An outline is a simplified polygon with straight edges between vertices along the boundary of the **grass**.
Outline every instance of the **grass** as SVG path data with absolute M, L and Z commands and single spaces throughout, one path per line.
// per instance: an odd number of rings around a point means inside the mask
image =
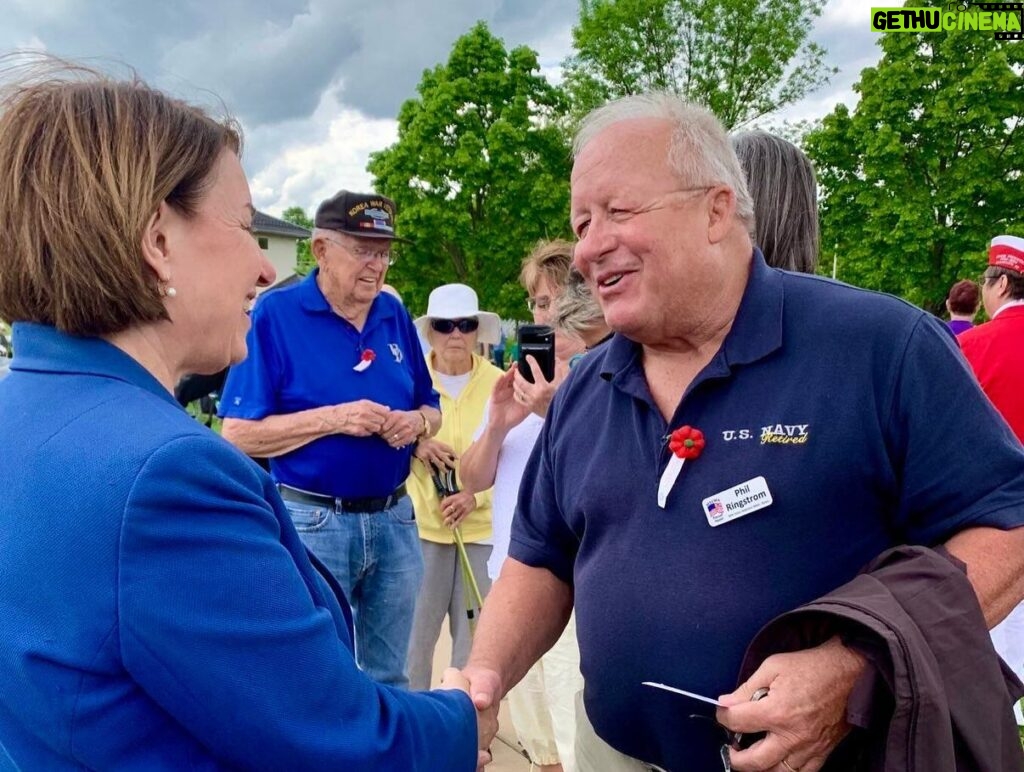
M 185 409 L 187 413 L 201 423 L 206 426 L 208 419 L 210 428 L 215 432 L 220 434 L 222 421 L 216 414 L 209 414 L 203 411 L 200 406 L 200 402 L 197 400 L 188 404 Z

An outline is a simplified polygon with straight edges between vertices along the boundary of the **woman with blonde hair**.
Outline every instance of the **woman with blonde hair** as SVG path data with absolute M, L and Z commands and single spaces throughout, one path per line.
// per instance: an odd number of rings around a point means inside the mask
M 182 374 L 216 372 L 246 356 L 247 307 L 275 274 L 252 235 L 253 204 L 239 157 L 239 129 L 135 80 L 117 81 L 87 70 L 53 63 L 16 77 L 0 96 L 0 313 L 13 322 L 13 372 L 0 384 L 0 434 L 6 485 L 0 504 L 0 566 L 0 757 L 23 769 L 298 769 L 475 770 L 478 718 L 459 674 L 448 674 L 452 690 L 415 694 L 374 683 L 354 665 L 350 607 L 336 582 L 305 550 L 270 478 L 238 450 L 185 414 L 171 393 Z M 484 717 L 480 733 L 491 732 L 494 720 Z
M 554 379 L 548 383 L 541 374 L 536 383 L 527 382 L 515 365 L 497 382 L 471 447 L 464 454 L 460 465 L 463 482 L 469 490 L 485 490 L 493 485 L 494 545 L 487 569 L 492 582 L 497 579 L 508 552 L 512 519 L 526 462 L 540 432 L 551 399 L 568 372 L 568 362 L 584 348 L 578 338 L 561 330 L 556 333 L 556 366 Z M 576 723 L 575 696 L 583 687 L 574 622 L 572 618 L 558 641 L 507 695 L 511 716 L 518 737 L 531 761 L 543 772 L 573 772 Z M 521 280 L 528 294 L 528 305 L 537 324 L 554 324 L 559 302 L 570 279 L 573 245 L 563 240 L 540 242 L 522 264 Z M 533 361 L 531 371 L 540 374 L 540 368 Z

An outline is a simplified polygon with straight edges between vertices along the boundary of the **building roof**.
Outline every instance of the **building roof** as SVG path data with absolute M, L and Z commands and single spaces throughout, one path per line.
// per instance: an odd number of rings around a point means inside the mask
M 312 234 L 310 230 L 278 218 L 273 217 L 257 210 L 252 221 L 252 229 L 255 234 L 285 236 L 300 239 L 310 238 Z

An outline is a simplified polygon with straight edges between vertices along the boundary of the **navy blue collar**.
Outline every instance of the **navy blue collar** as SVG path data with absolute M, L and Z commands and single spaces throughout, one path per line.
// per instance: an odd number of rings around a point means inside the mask
M 61 332 L 49 325 L 26 322 L 15 322 L 12 328 L 13 342 L 16 354 L 11 363 L 11 370 L 99 376 L 122 381 L 144 389 L 172 404 L 179 406 L 173 395 L 147 370 L 137 361 L 120 349 L 104 340 L 94 337 L 80 337 Z
M 782 272 L 767 266 L 759 249 L 755 248 L 752 255 L 750 275 L 733 324 L 721 348 L 694 381 L 692 386 L 707 378 L 728 376 L 734 366 L 748 364 L 762 359 L 781 347 L 784 298 Z M 604 348 L 604 358 L 600 371 L 601 377 L 629 393 L 647 399 L 649 394 L 641 365 L 642 346 L 620 334 L 615 334 Z
M 319 286 L 316 280 L 320 269 L 316 268 L 299 283 L 298 290 L 303 308 L 314 313 L 324 313 L 333 315 L 343 319 L 334 312 Z M 383 319 L 395 316 L 395 306 L 399 302 L 384 292 L 379 292 L 372 302 L 363 330 L 372 328 Z M 395 301 L 394 305 L 388 302 L 389 298 Z

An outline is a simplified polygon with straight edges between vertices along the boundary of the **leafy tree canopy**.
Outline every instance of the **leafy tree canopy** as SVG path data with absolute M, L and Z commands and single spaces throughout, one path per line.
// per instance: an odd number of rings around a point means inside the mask
M 295 273 L 300 276 L 305 276 L 316 267 L 316 262 L 311 253 L 310 239 L 299 239 L 296 243 L 296 262 Z M 282 219 L 293 224 L 312 230 L 314 226 L 312 219 L 308 217 L 303 209 L 298 206 L 291 206 L 282 213 Z
M 524 46 L 509 51 L 481 22 L 455 43 L 447 62 L 425 72 L 417 89 L 419 96 L 404 103 L 399 114 L 399 141 L 372 156 L 368 168 L 375 178 L 375 189 L 397 201 L 397 231 L 416 243 L 397 247 L 399 259 L 387 279 L 400 290 L 411 310 L 424 311 L 429 290 L 441 284 L 460 281 L 475 288 L 483 306 L 509 319 L 526 316 L 523 293 L 517 282 L 521 260 L 537 240 L 568 235 L 569 148 L 560 124 L 566 110 L 564 95 L 541 77 L 536 53 Z
M 855 89 L 862 95 L 853 113 L 841 104 L 806 136 L 805 148 L 815 164 L 822 194 L 822 263 L 828 267 L 836 253 L 839 279 L 901 296 L 939 314 L 950 286 L 961 278 L 977 278 L 984 268 L 988 243 L 998 233 L 1022 234 L 1024 147 L 1021 124 L 1024 113 L 1024 44 L 995 40 L 991 32 L 952 30 L 922 33 L 881 34 L 879 40 L 884 55 L 878 65 L 864 70 Z M 907 7 L 926 5 L 915 1 Z
M 825 84 L 836 70 L 824 65 L 825 50 L 807 39 L 814 20 L 820 15 L 824 0 L 581 0 L 580 21 L 573 31 L 575 54 L 563 63 L 566 86 L 573 99 L 574 114 L 580 115 L 612 98 L 654 90 L 668 90 L 711 109 L 729 130 L 795 102 Z

